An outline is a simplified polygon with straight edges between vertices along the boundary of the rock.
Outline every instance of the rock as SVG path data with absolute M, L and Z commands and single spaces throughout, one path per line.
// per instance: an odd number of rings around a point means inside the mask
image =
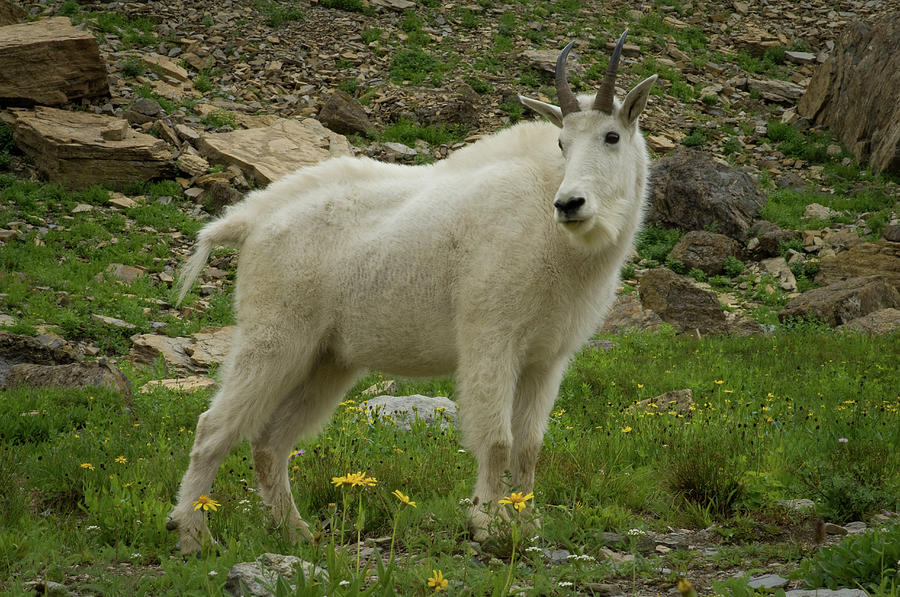
M 92 314 L 91 316 L 93 320 L 111 326 L 130 330 L 136 328 L 135 325 L 120 319 L 99 314 Z
M 900 224 L 889 224 L 884 227 L 882 234 L 884 239 L 893 242 L 900 242 Z
M 786 59 L 797 64 L 810 64 L 816 61 L 816 55 L 808 52 L 792 51 L 786 51 L 785 54 Z
M 524 51 L 521 55 L 525 60 L 528 65 L 538 70 L 550 73 L 555 73 L 556 62 L 559 56 L 559 49 L 544 50 L 530 49 Z M 579 56 L 578 52 L 573 50 L 568 57 L 566 71 L 569 77 L 575 76 L 582 77 L 585 73 L 585 69 L 578 61 Z
M 773 79 L 759 79 L 749 78 L 747 82 L 749 90 L 757 91 L 764 99 L 774 102 L 781 103 L 793 104 L 800 98 L 804 91 L 805 87 L 789 81 Z
M 130 283 L 134 281 L 145 274 L 145 270 L 138 267 L 130 266 L 119 263 L 111 263 L 106 267 L 105 272 L 121 281 Z
M 299 569 L 310 584 L 314 580 L 327 581 L 328 577 L 327 571 L 295 556 L 269 553 L 263 553 L 256 561 L 237 563 L 229 570 L 224 589 L 233 596 L 274 597 L 272 590 L 278 582 L 279 578 L 289 582 L 295 577 Z M 296 589 L 293 585 L 289 585 L 292 592 Z
M 766 574 L 759 576 L 751 577 L 748 582 L 748 586 L 754 589 L 773 589 L 785 587 L 791 581 L 776 574 Z
M 739 240 L 744 240 L 748 230 L 766 201 L 766 197 L 758 188 L 748 174 L 714 160 L 711 156 L 695 149 L 681 149 L 673 155 L 656 161 L 652 164 L 650 179 L 648 221 L 660 225 L 679 228 L 685 231 L 714 228 L 718 232 Z
M 341 90 L 334 90 L 320 110 L 317 118 L 328 128 L 338 133 L 345 134 L 351 134 L 356 133 L 365 134 L 374 128 L 363 107 L 353 97 Z
M 844 527 L 848 532 L 850 534 L 862 534 L 867 530 L 867 526 L 864 522 L 860 521 L 854 521 L 845 524 Z
M 0 27 L 10 25 L 26 22 L 28 16 L 27 12 L 20 6 L 11 0 L 0 0 Z
M 825 523 L 824 528 L 825 532 L 830 535 L 834 535 L 843 536 L 848 534 L 848 530 L 842 526 L 832 523 Z
M 150 67 L 178 80 L 178 81 L 185 82 L 190 80 L 190 76 L 187 70 L 168 57 L 153 53 L 141 55 L 141 59 Z
M 784 597 L 868 597 L 868 593 L 861 589 L 855 589 L 844 588 L 836 590 L 824 589 L 802 590 L 799 589 L 787 591 Z
M 208 186 L 203 197 L 203 201 L 205 206 L 210 213 L 217 215 L 221 214 L 224 208 L 240 201 L 244 198 L 244 194 L 234 188 L 228 184 L 220 182 L 212 182 Z
M 677 147 L 676 143 L 672 140 L 662 135 L 658 135 L 648 134 L 646 138 L 648 147 L 655 153 L 662 153 L 670 151 Z
M 633 293 L 618 296 L 614 302 L 598 333 L 610 335 L 617 335 L 645 329 L 656 330 L 662 323 L 662 319 L 652 310 L 644 308 L 637 295 Z
M 815 509 L 815 503 L 811 500 L 803 498 L 804 499 L 798 499 L 780 500 L 776 502 L 776 505 L 783 507 L 789 510 L 800 512 L 804 512 Z
M 900 11 L 888 11 L 876 19 L 868 21 L 854 20 L 844 29 L 832 54 L 815 72 L 798 106 L 800 115 L 814 122 L 829 127 L 860 162 L 868 160 L 873 170 L 900 174 L 900 101 L 900 78 L 894 75 L 900 71 L 900 54 L 897 50 L 897 41 L 900 36 Z
M 676 274 L 667 268 L 658 268 L 647 271 L 640 279 L 640 297 L 643 305 L 657 313 L 662 320 L 674 326 L 678 332 L 694 333 L 698 331 L 703 335 L 726 332 L 724 312 L 714 293 L 697 287 L 690 278 Z
M 140 393 L 148 393 L 160 387 L 183 392 L 191 392 L 217 387 L 217 382 L 211 378 L 200 376 L 190 376 L 183 378 L 175 378 L 156 380 L 152 380 L 143 385 L 139 390 Z
M 51 365 L 72 363 L 81 360 L 82 354 L 63 339 L 53 335 L 45 335 L 34 337 L 17 334 L 4 330 L 0 330 L 0 385 L 4 380 L 7 372 L 13 365 L 21 363 Z
M 136 364 L 152 364 L 158 357 L 162 357 L 169 366 L 182 373 L 195 373 L 207 371 L 210 365 L 223 363 L 230 347 L 231 337 L 234 331 L 234 325 L 218 328 L 204 328 L 191 336 L 174 338 L 156 334 L 137 334 L 131 337 L 132 347 L 128 357 Z
M 774 278 L 779 284 L 782 290 L 788 292 L 795 292 L 797 289 L 796 279 L 786 261 L 783 257 L 774 257 L 760 261 L 760 270 Z
M 4 242 L 10 242 L 14 240 L 18 237 L 19 233 L 17 230 L 0 229 L 0 241 Z
M 372 415 L 395 422 L 399 428 L 406 430 L 411 429 L 411 421 L 422 420 L 427 426 L 439 421 L 442 430 L 446 428 L 448 424 L 455 421 L 457 409 L 454 402 L 445 397 L 429 397 L 421 395 L 403 396 L 390 396 L 384 395 L 360 403 L 360 407 L 364 408 Z
M 835 230 L 831 229 L 827 229 L 823 231 L 823 238 L 826 243 L 837 249 L 849 249 L 862 243 L 863 242 L 855 228 L 846 227 Z
M 688 388 L 685 389 L 669 391 L 654 398 L 646 399 L 628 407 L 624 412 L 633 412 L 636 410 L 655 413 L 673 411 L 683 414 L 687 414 L 691 411 L 694 404 L 692 397 L 692 390 Z
M 888 308 L 875 311 L 841 325 L 839 328 L 846 331 L 854 331 L 865 334 L 874 335 L 883 335 L 888 334 L 900 329 L 900 310 L 893 308 Z
M 761 334 L 765 333 L 765 329 L 758 321 L 739 312 L 734 311 L 725 313 L 726 321 L 726 327 L 728 335 L 736 337 L 744 337 Z
M 95 98 L 109 95 L 106 66 L 100 56 L 98 44 L 91 32 L 75 29 L 67 17 L 55 17 L 32 22 L 0 27 L 0 104 L 26 106 L 37 104 L 58 106 L 84 98 Z
M 377 6 L 381 6 L 387 8 L 397 11 L 401 11 L 410 10 L 416 8 L 416 3 L 409 0 L 370 0 L 370 3 Z
M 210 167 L 208 161 L 202 157 L 188 152 L 185 152 L 180 154 L 176 160 L 176 164 L 181 171 L 191 176 L 200 176 L 207 173 Z
M 751 249 L 748 245 L 748 249 L 753 257 L 758 258 L 780 256 L 782 244 L 796 240 L 800 240 L 803 236 L 800 232 L 792 230 L 783 230 L 774 223 L 764 220 L 757 220 L 750 229 L 749 234 L 750 238 L 756 238 L 760 242 Z
M 398 156 L 413 156 L 417 155 L 417 151 L 414 149 L 402 143 L 394 142 L 385 142 L 381 145 L 386 149 Z
M 128 209 L 136 206 L 137 202 L 124 194 L 116 192 L 112 192 L 108 201 L 108 205 L 121 209 Z
M 744 50 L 755 57 L 762 57 L 769 50 L 781 46 L 782 44 L 778 37 L 751 25 L 747 25 L 746 27 L 742 27 L 742 31 L 734 36 L 733 42 L 736 47 Z
M 811 203 L 806 206 L 803 217 L 807 219 L 827 220 L 838 214 L 832 209 L 817 203 Z
M 32 158 L 39 170 L 53 182 L 60 182 L 72 188 L 81 188 L 106 182 L 123 184 L 166 176 L 172 172 L 171 163 L 172 156 L 164 141 L 149 135 L 132 131 L 123 120 L 103 115 L 39 107 L 32 111 L 15 111 L 14 140 L 17 146 Z M 123 126 L 127 128 L 125 139 L 113 140 L 103 138 L 104 131 L 119 129 Z
M 699 269 L 710 275 L 717 275 L 722 273 L 725 261 L 729 257 L 741 258 L 742 254 L 742 247 L 737 241 L 725 235 L 698 230 L 694 230 L 686 233 L 673 248 L 669 254 L 669 258 L 682 261 L 688 270 L 695 268 Z
M 563 565 L 568 563 L 571 552 L 565 549 L 555 549 L 543 548 L 542 551 L 543 556 L 550 561 L 551 565 Z
M 8 388 L 20 385 L 35 387 L 68 387 L 72 388 L 103 387 L 111 389 L 120 393 L 127 397 L 131 395 L 130 381 L 120 370 L 105 359 L 90 362 L 78 362 L 61 365 L 45 365 L 26 363 L 17 364 L 10 367 L 5 376 L 4 387 Z
M 592 595 L 598 597 L 612 597 L 620 595 L 624 595 L 627 593 L 616 585 L 606 583 L 592 582 L 582 582 L 584 583 L 579 583 L 580 587 L 587 591 Z
M 861 276 L 877 275 L 881 277 L 896 289 L 900 290 L 900 243 L 885 241 L 878 241 L 869 243 L 861 243 L 844 252 L 821 258 L 819 265 L 819 271 L 815 277 L 815 282 L 820 285 L 827 285 L 838 281 Z
M 352 150 L 346 138 L 330 131 L 314 119 L 306 119 L 301 122 L 279 118 L 275 123 L 268 127 L 240 130 L 224 133 L 207 133 L 202 135 L 198 143 L 200 150 L 210 162 L 237 166 L 247 178 L 259 185 L 264 186 L 300 167 L 314 164 L 329 157 L 352 155 Z
M 779 319 L 783 321 L 790 318 L 800 318 L 814 317 L 833 327 L 846 323 L 880 309 L 900 307 L 900 292 L 877 276 L 853 278 L 832 283 L 822 288 L 817 288 L 804 293 L 790 301 L 779 313 Z

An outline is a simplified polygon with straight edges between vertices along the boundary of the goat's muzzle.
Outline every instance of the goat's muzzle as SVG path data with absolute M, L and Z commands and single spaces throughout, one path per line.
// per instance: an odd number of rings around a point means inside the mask
M 554 201 L 554 206 L 556 209 L 556 220 L 563 223 L 572 222 L 579 222 L 585 219 L 584 215 L 580 213 L 582 208 L 586 202 L 585 197 L 575 196 L 571 196 L 567 198 L 559 198 Z

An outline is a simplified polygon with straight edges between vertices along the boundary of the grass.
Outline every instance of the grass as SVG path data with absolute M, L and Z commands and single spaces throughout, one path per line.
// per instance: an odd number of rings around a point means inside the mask
M 310 594 L 348 594 L 339 583 L 384 585 L 354 570 L 355 538 L 345 533 L 349 549 L 336 558 L 326 549 L 343 516 L 352 523 L 363 509 L 362 538 L 392 536 L 397 515 L 396 546 L 405 564 L 392 568 L 390 582 L 399 595 L 422 591 L 433 569 L 476 594 L 493 594 L 496 578 L 509 572 L 505 563 L 474 566 L 490 556 L 466 549 L 464 509 L 458 501 L 469 494 L 475 460 L 460 450 L 458 431 L 419 424 L 406 434 L 388 423 L 371 422 L 356 406 L 362 389 L 382 378 L 373 373 L 357 384 L 322 435 L 297 443 L 304 453 L 292 459 L 292 483 L 299 510 L 325 533 L 321 545 L 291 545 L 283 531 L 272 528 L 259 510 L 248 446 L 242 444 L 223 465 L 211 496 L 222 505 L 210 515 L 211 530 L 223 543 L 218 552 L 184 560 L 172 554 L 175 538 L 163 526 L 193 438 L 192 429 L 211 396 L 159 390 L 125 400 L 109 391 L 16 389 L 0 393 L 1 546 L 2 589 L 19 592 L 25 579 L 42 578 L 103 592 L 221 594 L 227 571 L 234 562 L 252 560 L 263 551 L 295 554 L 328 569 L 332 579 Z M 513 569 L 515 582 L 542 594 L 565 594 L 559 583 L 619 582 L 637 574 L 667 582 L 658 567 L 677 562 L 626 546 L 638 557 L 629 569 L 587 559 L 552 567 L 533 546 L 596 555 L 602 530 L 659 529 L 683 526 L 693 520 L 723 521 L 725 544 L 752 532 L 760 512 L 773 512 L 775 499 L 809 496 L 791 464 L 809 456 L 825 456 L 844 448 L 837 437 L 872 438 L 853 458 L 856 466 L 879 461 L 892 468 L 862 482 L 883 489 L 880 507 L 897 509 L 898 470 L 881 456 L 900 448 L 888 339 L 871 339 L 797 331 L 757 339 L 694 339 L 655 334 L 619 338 L 613 353 L 580 352 L 565 377 L 538 464 L 536 497 L 546 517 L 540 539 L 520 544 L 521 566 Z M 682 415 L 662 405 L 648 412 L 625 410 L 630 404 L 668 389 L 691 387 L 697 408 Z M 377 478 L 377 485 L 360 494 L 334 488 L 329 479 L 359 470 Z M 423 381 L 400 380 L 400 391 L 456 395 L 451 379 Z M 418 503 L 415 509 L 403 507 L 390 493 L 397 488 Z M 153 370 L 126 370 L 137 385 L 155 374 Z M 113 570 L 163 570 L 165 574 L 109 572 Z M 727 467 L 732 480 L 722 486 L 719 468 Z
M 468 130 L 465 126 L 461 125 L 446 126 L 442 125 L 432 125 L 422 126 L 403 119 L 386 127 L 384 131 L 375 135 L 379 141 L 399 142 L 413 147 L 416 141 L 420 139 L 431 145 L 450 145 L 460 142 L 466 137 Z

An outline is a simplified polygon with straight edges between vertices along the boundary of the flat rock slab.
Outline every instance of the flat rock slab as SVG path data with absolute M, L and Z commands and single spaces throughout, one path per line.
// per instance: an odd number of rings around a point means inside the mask
M 229 349 L 234 326 L 218 328 L 205 328 L 190 336 L 174 338 L 157 334 L 137 334 L 131 337 L 132 345 L 129 357 L 135 364 L 151 364 L 159 357 L 163 358 L 166 364 L 183 373 L 199 373 L 207 371 L 212 364 L 221 364 L 225 359 Z
M 264 186 L 301 167 L 315 164 L 331 157 L 352 155 L 351 146 L 345 137 L 329 130 L 313 119 L 298 121 L 278 118 L 271 126 L 221 133 L 208 133 L 201 136 L 198 147 L 209 162 L 238 166 L 249 181 Z
M 97 41 L 90 32 L 76 29 L 67 17 L 57 17 L 31 22 L 0 27 L 0 104 L 26 106 L 38 104 L 49 105 L 61 105 L 83 98 L 91 98 L 109 95 L 106 66 L 100 56 Z
M 747 585 L 754 589 L 759 588 L 768 589 L 783 588 L 790 582 L 789 579 L 784 578 L 776 574 L 768 574 L 750 578 Z
M 50 181 L 62 183 L 71 188 L 81 188 L 106 182 L 120 184 L 162 177 L 172 173 L 172 155 L 165 142 L 152 136 L 132 130 L 125 120 L 91 113 L 67 111 L 53 108 L 37 107 L 34 111 L 15 110 L 14 141 L 21 150 L 32 158 L 38 168 Z
M 428 425 L 439 421 L 442 429 L 446 428 L 450 422 L 455 421 L 457 409 L 455 403 L 446 397 L 429 397 L 421 395 L 412 395 L 410 396 L 380 396 L 363 402 L 359 405 L 373 415 L 396 423 L 398 427 L 407 430 L 411 430 L 411 423 L 416 420 L 421 420 Z
M 33 387 L 65 387 L 74 388 L 103 387 L 111 389 L 120 393 L 127 397 L 131 396 L 130 380 L 116 367 L 104 359 L 92 362 L 79 362 L 62 365 L 42 365 L 25 363 L 14 365 L 7 371 L 4 383 L 5 387 L 11 387 L 21 385 Z
M 846 323 L 876 311 L 888 308 L 900 308 L 900 293 L 878 276 L 869 276 L 853 278 L 833 283 L 827 286 L 810 290 L 791 300 L 778 314 L 780 320 L 784 321 L 791 318 L 804 318 L 813 317 L 833 327 Z
M 868 593 L 860 589 L 841 588 L 836 590 L 826 589 L 800 590 L 792 590 L 785 593 L 785 597 L 868 597 Z

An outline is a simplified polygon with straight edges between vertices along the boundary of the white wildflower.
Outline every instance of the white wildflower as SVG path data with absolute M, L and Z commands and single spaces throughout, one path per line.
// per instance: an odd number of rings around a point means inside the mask
M 99 526 L 95 525 L 91 525 L 87 527 L 88 532 L 89 531 L 98 530 L 101 528 Z
M 644 535 L 648 534 L 644 530 L 637 528 L 632 528 L 626 533 L 630 536 L 637 536 Z
M 341 580 L 339 583 L 340 586 L 346 586 L 351 584 L 352 583 L 348 580 Z
M 472 506 L 473 504 L 472 500 L 469 498 L 464 498 L 459 501 L 459 505 L 464 506 Z
M 573 586 L 573 583 L 569 581 L 562 581 L 558 582 L 558 584 L 559 587 L 569 587 Z

